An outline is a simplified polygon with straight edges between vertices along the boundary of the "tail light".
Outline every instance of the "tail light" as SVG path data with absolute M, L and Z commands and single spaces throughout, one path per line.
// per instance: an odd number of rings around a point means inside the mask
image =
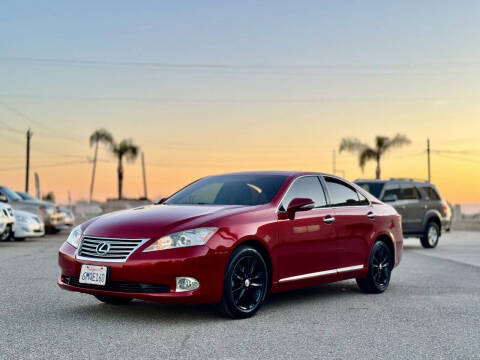
M 448 205 L 445 201 L 442 201 L 442 208 L 445 214 L 449 214 L 450 210 L 449 206 Z

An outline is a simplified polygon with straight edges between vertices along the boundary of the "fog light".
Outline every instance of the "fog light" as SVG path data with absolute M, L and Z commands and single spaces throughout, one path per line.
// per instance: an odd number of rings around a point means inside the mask
M 176 280 L 176 292 L 179 292 L 190 291 L 198 289 L 200 285 L 198 281 L 194 278 L 190 277 L 177 277 Z

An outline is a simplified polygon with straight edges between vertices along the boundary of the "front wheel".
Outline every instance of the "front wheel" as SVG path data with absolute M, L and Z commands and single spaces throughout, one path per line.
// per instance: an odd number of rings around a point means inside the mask
M 13 234 L 11 225 L 7 225 L 5 228 L 5 230 L 0 236 L 0 241 L 10 241 L 12 237 L 12 233 Z
M 132 300 L 131 298 L 117 297 L 113 296 L 101 295 L 93 295 L 100 301 L 108 304 L 117 305 L 125 305 L 131 302 Z
M 437 223 L 433 222 L 429 222 L 426 227 L 424 231 L 424 234 L 421 239 L 421 243 L 424 248 L 434 248 L 438 245 L 440 234 L 440 229 Z
M 368 273 L 365 278 L 357 278 L 356 281 L 361 290 L 367 293 L 383 293 L 388 287 L 393 267 L 393 256 L 387 244 L 381 241 L 377 241 L 373 245 L 370 256 Z
M 234 319 L 251 317 L 256 313 L 261 306 L 266 296 L 268 284 L 268 268 L 261 254 L 255 248 L 242 246 L 236 249 L 231 256 L 226 271 L 224 280 L 222 301 L 220 305 L 224 313 Z

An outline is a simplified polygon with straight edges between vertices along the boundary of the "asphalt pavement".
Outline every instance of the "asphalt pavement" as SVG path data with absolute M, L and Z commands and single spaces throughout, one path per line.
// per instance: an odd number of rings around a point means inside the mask
M 135 301 L 127 306 L 113 306 L 100 303 L 92 296 L 64 291 L 56 286 L 58 271 L 56 252 L 68 234 L 61 234 L 20 242 L 0 243 L 0 359 L 40 359 L 70 359 L 85 358 L 96 359 L 155 358 L 248 359 L 267 358 L 284 359 L 336 358 L 417 359 L 480 359 L 480 232 L 454 232 L 443 236 L 436 250 L 424 250 L 416 239 L 406 241 L 403 261 L 393 274 L 390 286 L 386 293 L 379 295 L 367 295 L 360 292 L 353 280 L 270 296 L 256 316 L 250 319 L 234 321 L 221 317 L 211 305 L 172 305 Z

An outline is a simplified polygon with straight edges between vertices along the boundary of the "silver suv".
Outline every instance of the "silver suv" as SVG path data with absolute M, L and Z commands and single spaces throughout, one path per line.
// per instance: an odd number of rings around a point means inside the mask
M 424 181 L 416 181 L 412 179 L 398 179 L 394 178 L 389 180 L 356 180 L 355 183 L 363 188 L 379 199 L 393 206 L 402 217 L 403 232 L 405 237 L 420 237 L 421 243 L 424 248 L 433 248 L 437 246 L 442 231 L 449 231 L 451 222 L 451 210 L 446 201 L 442 200 L 436 187 L 431 183 Z

